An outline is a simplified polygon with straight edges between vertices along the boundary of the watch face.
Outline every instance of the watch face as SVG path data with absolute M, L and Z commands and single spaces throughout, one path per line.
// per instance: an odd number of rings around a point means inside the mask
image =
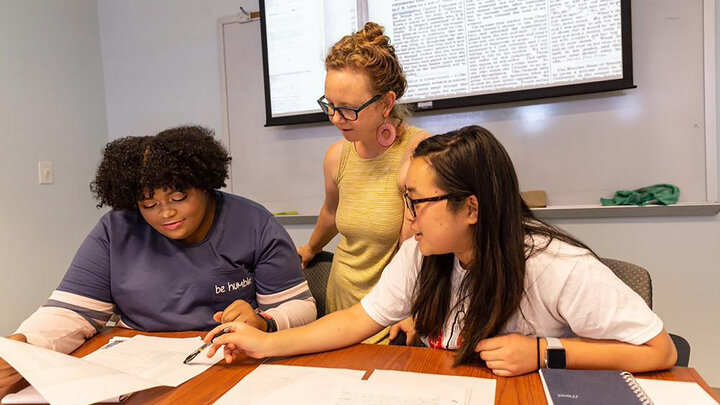
M 562 369 L 566 368 L 566 359 L 565 350 L 561 348 L 556 349 L 547 349 L 546 354 L 547 364 L 548 368 L 558 369 Z

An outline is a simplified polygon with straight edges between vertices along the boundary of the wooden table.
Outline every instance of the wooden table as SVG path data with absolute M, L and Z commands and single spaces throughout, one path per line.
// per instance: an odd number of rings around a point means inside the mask
M 365 378 L 369 377 L 373 369 L 382 369 L 480 377 L 497 379 L 496 394 L 496 404 L 547 404 L 539 375 L 535 373 L 512 378 L 496 377 L 487 368 L 466 366 L 452 367 L 453 353 L 449 351 L 412 347 L 371 345 L 358 344 L 347 348 L 323 353 L 271 359 L 266 364 L 276 364 L 366 370 Z M 261 360 L 246 358 L 229 365 L 222 361 L 205 372 L 176 388 L 166 387 L 159 387 L 135 393 L 124 404 L 174 404 L 178 403 L 209 404 L 215 401 L 260 364 Z M 635 374 L 639 377 L 666 380 L 696 382 L 712 396 L 712 392 L 707 384 L 693 368 L 676 367 L 670 370 L 660 372 Z M 76 356 L 84 356 L 106 344 L 112 336 L 133 336 L 139 332 L 123 329 L 112 329 L 95 336 L 72 354 Z M 186 337 L 203 336 L 198 332 L 179 332 L 177 333 L 142 333 L 147 335 L 165 337 Z

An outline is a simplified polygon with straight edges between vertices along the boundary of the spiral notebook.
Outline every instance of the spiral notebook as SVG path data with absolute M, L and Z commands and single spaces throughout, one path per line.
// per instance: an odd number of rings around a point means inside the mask
M 553 369 L 543 369 L 539 370 L 547 400 L 549 405 L 588 405 L 603 404 L 626 405 L 653 405 L 653 401 L 649 398 L 630 373 L 621 371 L 605 370 L 575 370 Z

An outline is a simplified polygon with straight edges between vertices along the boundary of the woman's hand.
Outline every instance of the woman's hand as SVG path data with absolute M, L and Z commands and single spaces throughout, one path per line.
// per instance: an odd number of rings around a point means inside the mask
M 266 331 L 266 322 L 261 316 L 257 314 L 250 304 L 244 300 L 236 300 L 225 309 L 224 311 L 216 312 L 213 317 L 215 321 L 220 323 L 237 322 L 242 322 L 262 331 Z
M 389 333 L 389 337 L 390 341 L 394 340 L 397 336 L 400 331 L 405 332 L 406 336 L 406 345 L 411 346 L 414 341 L 416 333 L 415 328 L 415 323 L 411 316 L 396 324 L 391 327 Z
M 271 337 L 269 333 L 262 332 L 242 322 L 233 322 L 220 325 L 215 328 L 206 335 L 203 339 L 206 343 L 212 341 L 212 345 L 208 350 L 207 357 L 212 357 L 220 347 L 224 345 L 224 356 L 226 363 L 230 364 L 243 354 L 253 358 L 261 358 L 268 357 L 268 344 Z M 214 340 L 213 337 L 226 328 L 230 328 L 230 332 L 223 334 Z
M 0 398 L 7 394 L 9 389 L 16 383 L 22 379 L 22 376 L 11 366 L 7 362 L 0 358 Z M 27 341 L 25 336 L 21 334 L 16 334 L 7 337 L 10 339 L 26 343 Z
M 300 256 L 302 268 L 305 269 L 307 265 L 315 256 L 318 253 L 312 249 L 309 244 L 305 244 L 296 248 L 298 256 Z
M 487 366 L 496 376 L 516 376 L 536 371 L 538 362 L 537 343 L 535 337 L 524 336 L 517 334 L 510 334 L 490 338 L 480 341 L 475 348 L 475 351 L 479 353 L 481 359 L 485 361 Z

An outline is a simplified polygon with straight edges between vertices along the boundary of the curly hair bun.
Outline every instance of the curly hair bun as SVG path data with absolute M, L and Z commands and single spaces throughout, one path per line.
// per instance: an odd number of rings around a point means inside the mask
M 214 131 L 198 126 L 181 126 L 163 131 L 154 136 L 132 137 L 120 138 L 109 143 L 105 148 L 94 179 L 90 187 L 100 207 L 107 205 L 116 210 L 138 210 L 137 202 L 147 194 L 151 196 L 155 189 L 182 190 L 193 188 L 209 191 L 223 187 L 228 176 L 228 170 L 231 159 L 226 149 L 214 137 Z
M 357 37 L 362 40 L 367 41 L 368 44 L 378 46 L 389 46 L 389 36 L 384 35 L 384 31 L 383 27 L 376 23 L 372 22 L 367 22 L 362 29 L 356 33 Z

